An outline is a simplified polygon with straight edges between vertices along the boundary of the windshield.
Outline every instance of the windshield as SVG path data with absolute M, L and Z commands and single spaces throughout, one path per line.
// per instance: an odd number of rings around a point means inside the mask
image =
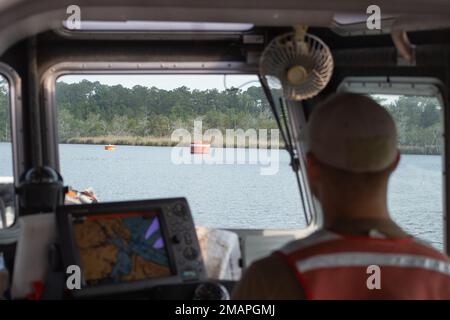
M 289 229 L 305 227 L 304 216 L 301 208 L 299 192 L 288 154 L 283 148 L 277 126 L 256 75 L 67 75 L 59 78 L 56 84 L 59 129 L 61 170 L 66 184 L 79 191 L 91 187 L 99 201 L 110 201 L 153 198 L 186 197 L 191 207 L 196 224 L 209 227 L 262 229 L 271 228 Z

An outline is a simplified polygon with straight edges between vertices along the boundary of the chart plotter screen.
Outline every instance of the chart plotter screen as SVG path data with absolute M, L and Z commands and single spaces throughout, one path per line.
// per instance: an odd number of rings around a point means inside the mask
M 172 275 L 166 246 L 161 231 L 161 227 L 157 212 L 129 212 L 125 213 L 103 214 L 74 217 L 72 221 L 76 245 L 80 260 L 80 265 L 84 275 L 84 280 L 88 286 L 142 280 L 160 277 L 166 277 Z

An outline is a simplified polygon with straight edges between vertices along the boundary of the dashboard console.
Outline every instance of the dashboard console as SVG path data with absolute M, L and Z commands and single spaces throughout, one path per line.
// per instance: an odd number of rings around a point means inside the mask
M 62 206 L 57 209 L 56 218 L 64 270 L 74 271 L 81 270 L 81 288 L 70 290 L 71 296 L 83 298 L 116 295 L 145 291 L 159 287 L 200 283 L 207 278 L 193 219 L 186 199 L 181 198 L 168 199 L 104 203 L 84 205 L 74 205 Z

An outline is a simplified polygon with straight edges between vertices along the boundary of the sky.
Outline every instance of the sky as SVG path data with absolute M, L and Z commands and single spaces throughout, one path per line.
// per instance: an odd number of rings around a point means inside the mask
M 190 75 L 169 74 L 163 75 L 85 75 L 70 75 L 62 76 L 57 80 L 69 83 L 77 83 L 85 79 L 92 82 L 97 81 L 103 84 L 110 85 L 121 85 L 128 88 L 138 85 L 149 87 L 155 86 L 160 89 L 169 90 L 183 86 L 193 89 L 205 90 L 208 89 L 217 89 L 220 91 L 234 87 L 242 87 L 244 90 L 251 86 L 260 86 L 258 79 L 256 75 L 237 75 L 233 74 L 223 75 L 206 75 L 202 74 Z

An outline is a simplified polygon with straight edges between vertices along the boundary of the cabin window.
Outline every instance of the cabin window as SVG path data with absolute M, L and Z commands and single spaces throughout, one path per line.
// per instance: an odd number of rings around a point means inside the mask
M 0 229 L 8 227 L 12 225 L 14 221 L 14 216 L 12 206 L 12 193 L 13 171 L 12 155 L 11 134 L 10 112 L 9 85 L 7 80 L 4 76 L 0 75 L 0 216 Z
M 57 79 L 56 88 L 59 134 L 60 167 L 65 183 L 79 192 L 91 187 L 100 202 L 110 201 L 176 197 L 186 197 L 191 207 L 196 224 L 216 228 L 262 229 L 298 229 L 305 226 L 304 215 L 301 208 L 299 192 L 288 154 L 282 147 L 281 138 L 277 130 L 277 126 L 256 75 L 181 74 L 149 75 L 80 75 L 63 75 Z
M 425 240 L 439 249 L 443 250 L 443 157 L 443 117 L 441 101 L 436 96 L 423 96 L 386 94 L 382 95 L 371 95 L 376 100 L 390 112 L 396 122 L 398 133 L 398 140 L 401 153 L 401 160 L 390 181 L 388 197 L 389 207 L 394 219 L 409 233 Z

